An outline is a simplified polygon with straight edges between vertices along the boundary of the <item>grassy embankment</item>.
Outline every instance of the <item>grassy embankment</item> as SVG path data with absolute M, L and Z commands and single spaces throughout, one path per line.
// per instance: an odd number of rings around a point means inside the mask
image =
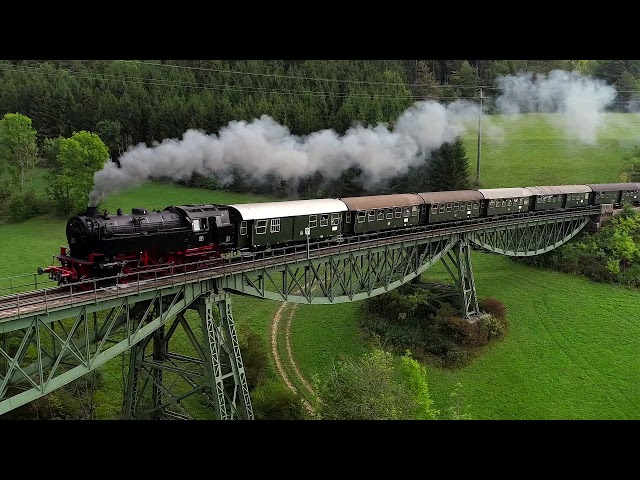
M 437 407 L 444 413 L 451 403 L 450 394 L 458 381 L 472 417 L 478 419 L 640 419 L 637 373 L 640 362 L 636 355 L 640 341 L 637 313 L 640 309 L 640 293 L 521 265 L 501 256 L 474 252 L 472 258 L 479 297 L 493 296 L 505 303 L 510 330 L 506 337 L 466 367 L 454 372 L 428 367 L 430 391 Z M 484 188 L 533 185 L 616 182 L 623 169 L 623 156 L 635 139 L 632 132 L 640 127 L 639 116 L 613 116 L 618 126 L 605 128 L 596 146 L 582 146 L 576 141 L 567 141 L 560 130 L 550 127 L 542 116 L 522 116 L 514 123 L 497 117 L 490 120 L 502 128 L 500 135 L 485 122 L 483 126 L 481 181 Z M 291 328 L 291 346 L 298 367 L 308 381 L 316 374 L 322 376 L 338 356 L 360 354 L 365 348 L 358 327 L 358 303 L 336 305 L 298 305 Z M 17 225 L 0 225 L 0 277 L 31 272 L 50 261 L 52 255 L 64 243 L 64 220 L 41 218 Z M 230 203 L 256 201 L 260 198 L 153 184 L 148 184 L 114 196 L 104 204 L 110 211 L 138 206 L 161 208 L 170 204 L 208 202 Z M 277 302 L 233 296 L 234 316 L 240 333 L 249 329 L 263 335 L 268 346 L 269 321 L 279 306 Z M 119 414 L 122 397 L 121 359 L 114 359 L 102 368 L 106 384 L 98 396 L 98 418 L 114 418 Z M 475 131 L 469 130 L 465 138 L 471 173 L 475 175 L 477 139 Z M 446 271 L 438 265 L 426 272 L 425 277 L 448 279 Z M 623 125 L 627 120 L 635 123 L 633 129 Z

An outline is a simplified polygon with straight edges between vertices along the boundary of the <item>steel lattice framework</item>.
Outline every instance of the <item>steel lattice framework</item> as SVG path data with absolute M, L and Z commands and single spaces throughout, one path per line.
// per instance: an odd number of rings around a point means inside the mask
M 99 287 L 95 282 L 91 289 L 49 288 L 45 285 L 15 287 L 10 279 L 11 293 L 0 295 L 0 415 L 45 395 L 97 369 L 120 354 L 129 355 L 129 365 L 122 411 L 123 418 L 194 418 L 193 410 L 204 410 L 218 419 L 253 419 L 253 412 L 228 292 L 288 302 L 325 304 L 357 301 L 385 293 L 420 276 L 424 271 L 441 260 L 456 283 L 463 317 L 470 318 L 479 312 L 470 254 L 472 244 L 497 253 L 513 256 L 535 255 L 549 251 L 570 240 L 601 210 L 596 207 L 586 210 L 522 215 L 504 219 L 482 219 L 474 223 L 441 225 L 347 239 L 343 243 L 327 242 L 263 253 L 248 259 L 236 257 L 217 264 L 201 265 L 170 277 L 160 276 L 133 279 L 108 287 Z M 193 330 L 187 317 L 189 311 L 196 312 L 200 320 L 200 330 Z M 189 346 L 172 349 L 178 330 Z

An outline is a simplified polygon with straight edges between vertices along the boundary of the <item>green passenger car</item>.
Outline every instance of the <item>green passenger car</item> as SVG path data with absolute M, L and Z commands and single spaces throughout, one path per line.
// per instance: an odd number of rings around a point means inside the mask
M 529 211 L 530 198 L 532 194 L 527 188 L 498 188 L 496 189 L 481 189 L 477 190 L 484 196 L 485 206 L 482 215 L 489 216 L 520 213 Z
M 591 188 L 586 185 L 560 185 L 558 186 L 544 186 L 526 187 L 532 194 L 530 201 L 530 210 L 538 211 L 569 208 L 589 205 L 589 196 L 591 192 Z
M 592 195 L 591 201 L 593 205 L 608 204 L 620 205 L 623 203 L 629 203 L 636 204 L 640 203 L 640 183 L 611 183 L 609 184 L 591 184 L 587 185 L 592 189 L 591 197 Z
M 342 218 L 348 207 L 338 199 L 315 199 L 313 200 L 301 200 L 228 205 L 232 222 L 236 228 L 235 234 L 237 250 L 253 250 L 305 242 L 308 239 L 304 229 L 309 228 L 309 240 L 313 241 L 338 236 L 342 234 Z
M 364 234 L 372 232 L 419 225 L 421 208 L 424 204 L 424 200 L 417 194 L 395 194 L 388 195 L 353 197 L 340 198 L 348 208 L 344 215 L 344 234 Z
M 425 201 L 425 213 L 423 223 L 434 223 L 450 221 L 454 221 L 479 217 L 484 201 L 483 195 L 477 191 L 473 190 L 463 190 L 459 191 L 426 192 L 417 194 Z

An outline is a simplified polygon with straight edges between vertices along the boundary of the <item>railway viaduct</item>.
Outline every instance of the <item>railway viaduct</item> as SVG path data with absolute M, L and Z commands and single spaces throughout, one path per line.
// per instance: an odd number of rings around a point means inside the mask
M 511 256 L 541 255 L 567 242 L 584 228 L 595 229 L 614 211 L 609 204 L 576 211 L 523 213 L 508 219 L 483 218 L 465 225 L 442 224 L 347 238 L 340 242 L 320 242 L 262 252 L 251 257 L 233 256 L 214 263 L 198 264 L 171 273 L 157 271 L 144 277 L 115 277 L 113 285 L 103 286 L 95 281 L 63 287 L 40 281 L 35 274 L 3 279 L 0 287 L 0 415 L 45 395 L 97 369 L 116 356 L 125 354 L 129 365 L 123 402 L 126 419 L 193 419 L 190 408 L 206 406 L 219 419 L 254 419 L 252 406 L 231 307 L 230 292 L 292 303 L 326 304 L 357 301 L 379 295 L 415 279 L 437 262 L 443 262 L 459 291 L 461 314 L 471 322 L 479 312 L 470 254 L 471 247 Z M 185 315 L 190 310 L 197 312 L 200 322 L 187 321 Z M 185 338 L 193 355 L 184 355 Z M 178 330 L 185 332 L 175 349 Z

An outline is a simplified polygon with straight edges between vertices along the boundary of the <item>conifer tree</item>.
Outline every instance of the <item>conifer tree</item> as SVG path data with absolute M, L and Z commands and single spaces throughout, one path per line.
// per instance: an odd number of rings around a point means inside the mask
M 444 143 L 438 150 L 433 153 L 430 165 L 428 169 L 427 186 L 428 191 L 439 191 L 462 190 L 471 188 L 471 182 L 469 176 L 469 163 L 462 139 L 463 138 L 459 137 L 452 143 Z

